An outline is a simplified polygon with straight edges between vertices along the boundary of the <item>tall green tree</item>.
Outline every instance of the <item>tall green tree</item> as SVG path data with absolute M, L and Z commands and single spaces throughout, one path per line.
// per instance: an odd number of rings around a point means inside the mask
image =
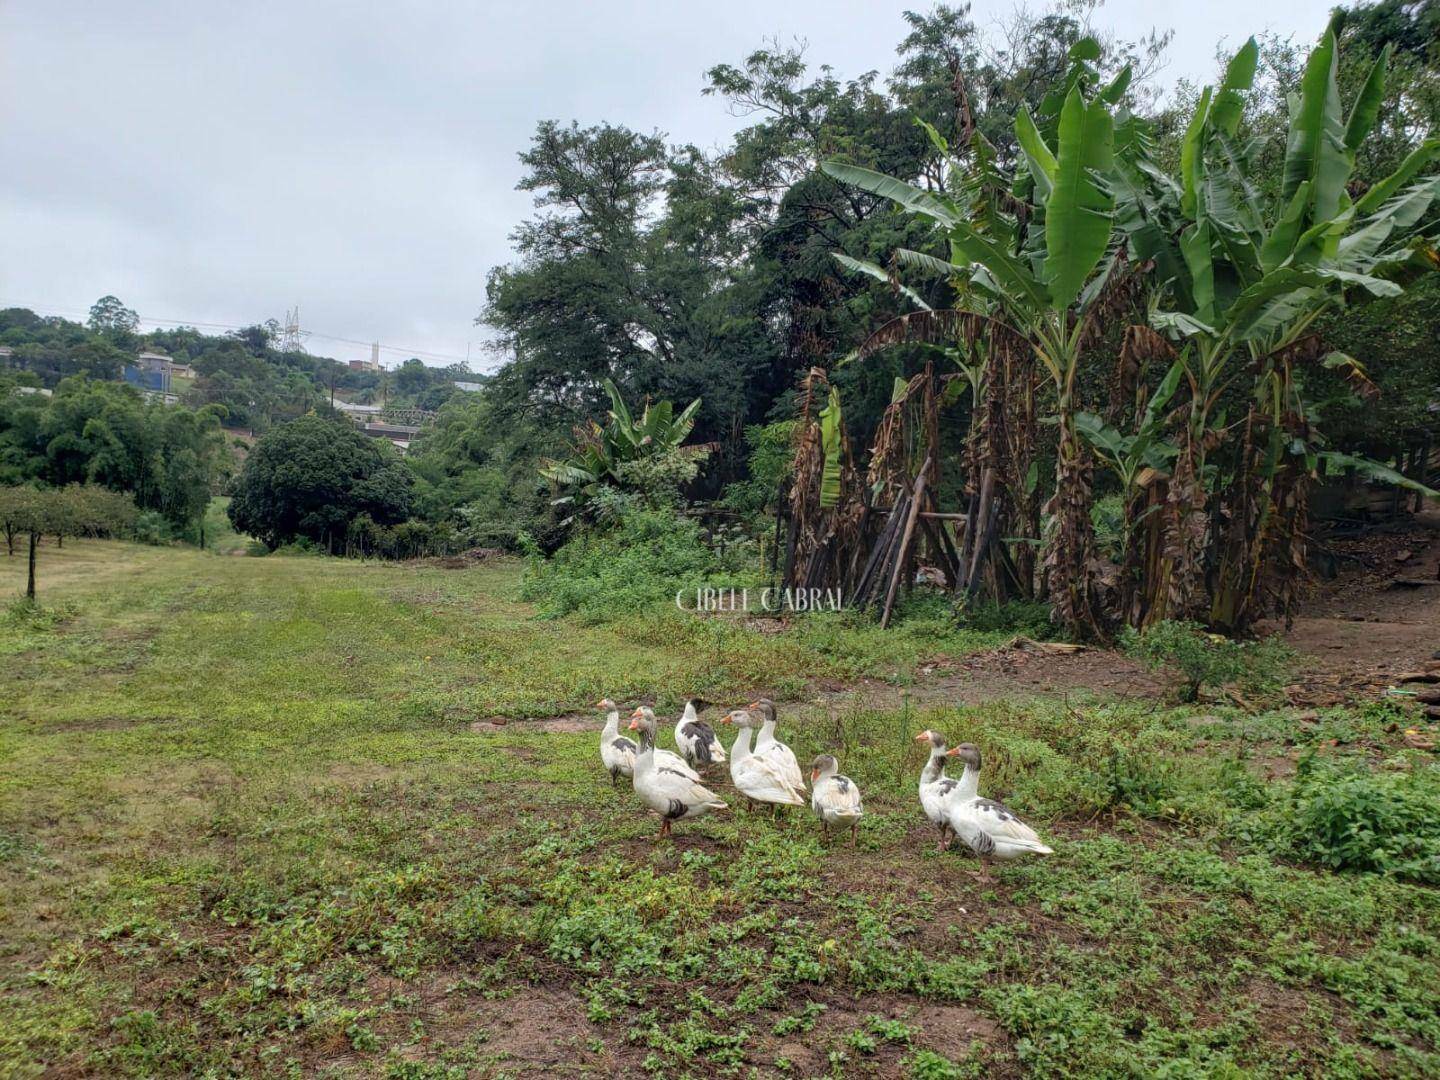
M 256 443 L 239 476 L 227 514 L 237 531 L 253 536 L 272 549 L 303 538 L 332 553 L 342 550 L 351 523 L 363 514 L 380 526 L 399 523 L 409 516 L 413 499 L 413 478 L 388 442 L 366 436 L 350 423 L 309 415 L 270 431 Z
M 90 308 L 88 322 L 89 327 L 96 332 L 114 335 L 131 335 L 138 329 L 140 320 L 137 313 L 113 295 L 107 295 L 96 301 Z

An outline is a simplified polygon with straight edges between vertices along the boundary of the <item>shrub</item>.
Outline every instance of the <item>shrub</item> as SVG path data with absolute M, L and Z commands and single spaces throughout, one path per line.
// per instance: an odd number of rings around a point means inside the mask
M 696 586 L 739 587 L 747 583 L 738 572 L 743 549 L 733 549 L 723 557 L 705 544 L 697 523 L 664 510 L 627 508 L 612 523 L 589 526 L 547 560 L 532 549 L 522 585 L 522 598 L 537 602 L 548 617 L 577 613 L 588 621 L 601 622 L 622 614 L 671 605 L 678 590 L 693 590 Z
M 1183 701 L 1196 701 L 1204 687 L 1218 688 L 1233 683 L 1249 693 L 1263 694 L 1275 691 L 1286 678 L 1294 653 L 1276 636 L 1256 642 L 1241 642 L 1208 633 L 1196 623 L 1166 620 L 1140 631 L 1127 627 L 1121 634 L 1121 646 L 1127 654 L 1143 662 L 1152 670 L 1168 666 L 1179 670 L 1185 681 L 1178 694 Z
M 1014 600 L 998 603 L 992 599 L 977 599 L 966 607 L 961 616 L 961 624 L 968 629 L 987 632 L 1006 632 L 1020 634 L 1039 640 L 1054 639 L 1060 628 L 1052 621 L 1050 604 L 1040 601 Z
M 1273 810 L 1268 827 L 1271 844 L 1282 854 L 1332 868 L 1386 873 L 1428 884 L 1440 884 L 1440 770 L 1431 764 L 1408 772 L 1374 772 L 1358 763 L 1326 762 L 1311 755 L 1301 760 L 1290 795 Z
M 705 456 L 688 447 L 616 464 L 614 473 L 623 490 L 637 492 L 645 502 L 653 506 L 677 505 L 681 500 L 681 491 L 695 480 Z
M 134 540 L 140 543 L 155 545 L 165 544 L 172 539 L 170 526 L 162 514 L 157 511 L 149 510 L 138 513 L 130 533 Z
M 794 454 L 794 439 L 799 420 L 786 420 L 766 425 L 753 425 L 746 428 L 745 437 L 748 448 L 749 477 L 727 485 L 719 501 L 720 505 L 747 517 L 763 515 L 777 495 L 781 478 L 789 472 Z

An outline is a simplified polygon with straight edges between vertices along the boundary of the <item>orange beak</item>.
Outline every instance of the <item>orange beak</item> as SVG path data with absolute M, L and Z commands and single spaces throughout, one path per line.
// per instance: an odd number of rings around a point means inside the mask
M 929 741 L 931 737 L 931 733 L 928 729 L 921 732 L 914 737 L 914 741 L 920 742 L 923 741 Z
M 733 722 L 731 718 L 731 714 L 728 713 L 723 716 L 719 718 L 719 722 L 722 723 L 729 724 Z
M 759 706 L 759 701 L 753 701 L 748 704 L 747 708 L 752 709 L 757 709 Z
M 639 720 L 636 718 L 632 718 L 628 725 L 628 730 L 637 730 L 639 726 Z
M 946 756 L 957 756 L 959 752 L 959 747 L 958 746 L 949 749 L 945 752 Z
M 818 779 L 818 769 L 812 769 L 811 780 L 813 785 Z

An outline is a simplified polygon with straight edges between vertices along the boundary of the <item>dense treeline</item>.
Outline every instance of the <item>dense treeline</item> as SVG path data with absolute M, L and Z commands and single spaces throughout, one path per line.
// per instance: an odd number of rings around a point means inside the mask
M 844 160 L 945 194 L 950 180 L 931 131 L 963 149 L 963 134 L 975 130 L 995 148 L 996 170 L 1009 175 L 1020 159 L 1013 123 L 1021 108 L 1041 116 L 1047 92 L 1065 76 L 1071 47 L 1089 32 L 1090 4 L 1014 18 L 998 37 L 982 35 L 963 8 L 908 15 L 892 73 L 842 80 L 797 49 L 770 46 L 708 72 L 705 94 L 754 121 L 716 153 L 617 125 L 543 122 L 521 159 L 538 214 L 517 228 L 516 261 L 491 272 L 481 318 L 499 334 L 502 363 L 482 400 L 456 401 L 416 449 L 425 513 L 495 521 L 497 531 L 553 529 L 547 490 L 526 473 L 524 461 L 556 452 L 574 425 L 605 413 L 607 378 L 629 399 L 703 400 L 695 438 L 719 445 L 695 493 L 709 496 L 746 474 L 746 429 L 793 417 L 796 386 L 811 365 L 826 368 L 843 397 L 852 446 L 868 446 L 898 377 L 910 378 L 934 352 L 921 346 L 894 347 L 858 365 L 841 363 L 872 332 L 915 305 L 896 285 L 899 275 L 922 302 L 949 305 L 949 284 L 892 263 L 894 252 L 910 249 L 949 261 L 945 241 L 890 200 L 840 183 L 820 169 L 824 159 Z M 1433 424 L 1427 389 L 1440 383 L 1440 348 L 1428 329 L 1440 303 L 1440 287 L 1423 281 L 1404 297 L 1375 304 L 1357 318 L 1324 317 L 1319 328 L 1366 365 L 1378 391 L 1379 408 L 1363 407 L 1341 373 L 1322 369 L 1310 377 L 1312 395 L 1328 402 L 1335 437 L 1374 453 L 1420 439 Z M 1339 83 L 1349 101 L 1380 50 L 1390 50 L 1389 81 L 1351 182 L 1361 188 L 1384 175 L 1440 121 L 1440 61 L 1435 48 L 1436 3 L 1358 6 L 1343 25 Z M 1123 42 L 1101 36 L 1100 78 L 1132 68 L 1119 108 L 1146 118 L 1156 165 L 1175 173 L 1198 90 L 1186 85 L 1158 104 L 1152 74 L 1163 61 L 1165 38 Z M 1288 92 L 1298 86 L 1305 44 L 1262 38 L 1254 91 L 1245 104 L 1245 132 L 1257 140 L 1254 175 L 1258 195 L 1272 199 L 1282 183 Z M 1079 405 L 1104 411 L 1109 372 L 1088 364 L 1078 379 Z M 836 255 L 880 264 L 879 280 L 852 271 Z M 965 431 L 969 404 L 956 400 L 947 431 Z
M 82 374 L 64 378 L 51 396 L 16 393 L 0 383 L 0 484 L 56 489 L 75 484 L 91 484 L 132 496 L 137 507 L 158 516 L 166 532 L 198 542 L 206 505 L 230 472 L 230 457 L 221 424 L 225 410 L 216 406 L 193 409 L 147 402 L 140 393 L 125 384 L 93 381 Z

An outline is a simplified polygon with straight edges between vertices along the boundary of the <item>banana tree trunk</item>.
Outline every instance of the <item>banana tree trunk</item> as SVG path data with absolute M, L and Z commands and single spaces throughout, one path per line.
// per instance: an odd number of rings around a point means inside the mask
M 1077 640 L 1104 641 L 1108 636 L 1099 593 L 1093 525 L 1090 515 L 1092 500 L 1092 465 L 1086 448 L 1075 429 L 1072 411 L 1067 402 L 1062 402 L 1059 411 L 1059 436 L 1055 492 L 1047 508 L 1053 519 L 1053 529 L 1043 562 L 1050 599 L 1057 617 Z
M 1199 440 L 1189 437 L 1181 446 L 1167 488 L 1166 500 L 1160 517 L 1161 547 L 1153 578 L 1149 581 L 1146 625 L 1166 619 L 1202 620 L 1205 613 L 1205 565 L 1209 539 L 1207 500 L 1203 479 L 1205 465 L 1203 447 Z

